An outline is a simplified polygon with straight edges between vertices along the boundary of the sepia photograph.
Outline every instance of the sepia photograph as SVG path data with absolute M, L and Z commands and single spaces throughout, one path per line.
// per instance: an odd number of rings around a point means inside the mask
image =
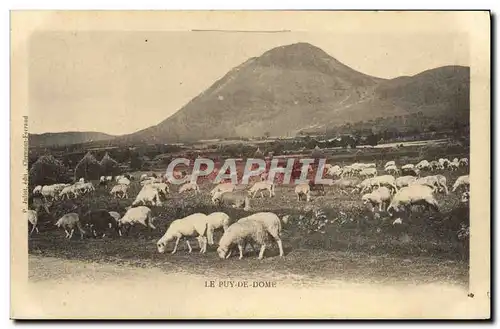
M 490 315 L 490 17 L 489 11 L 225 11 L 11 11 L 11 319 L 269 319 L 488 319 Z

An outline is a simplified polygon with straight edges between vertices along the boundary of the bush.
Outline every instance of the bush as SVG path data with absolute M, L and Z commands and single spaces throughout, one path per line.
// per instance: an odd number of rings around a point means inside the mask
M 70 182 L 70 178 L 69 171 L 60 161 L 56 159 L 51 155 L 42 155 L 34 162 L 29 171 L 29 186 L 42 185 L 48 185 L 58 183 Z
M 98 180 L 101 174 L 101 167 L 99 163 L 93 155 L 88 151 L 85 156 L 80 160 L 75 169 L 75 180 L 82 178 L 86 180 Z

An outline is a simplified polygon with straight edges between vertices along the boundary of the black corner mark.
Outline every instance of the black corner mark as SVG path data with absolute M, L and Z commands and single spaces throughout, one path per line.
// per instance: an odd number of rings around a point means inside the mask
M 467 297 L 474 298 L 474 294 L 473 293 L 469 293 L 468 295 L 469 296 Z

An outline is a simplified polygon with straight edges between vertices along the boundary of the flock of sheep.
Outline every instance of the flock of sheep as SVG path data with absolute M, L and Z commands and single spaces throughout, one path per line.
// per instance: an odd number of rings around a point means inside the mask
M 395 161 L 386 162 L 383 170 L 385 174 L 379 176 L 375 163 L 355 163 L 344 167 L 329 165 L 325 166 L 327 175 L 337 178 L 330 184 L 339 187 L 343 194 L 350 188 L 352 193 L 362 193 L 361 199 L 364 204 L 370 204 L 373 210 L 386 211 L 395 218 L 394 223 L 402 224 L 402 215 L 408 215 L 413 205 L 422 205 L 439 212 L 439 206 L 434 196 L 435 193 L 449 193 L 445 176 L 439 174 L 421 177 L 421 171 L 452 170 L 468 166 L 468 159 L 456 159 L 452 161 L 441 159 L 431 162 L 424 160 L 415 165 L 407 164 L 398 169 Z M 188 238 L 197 238 L 201 253 L 205 253 L 207 245 L 214 245 L 214 231 L 219 229 L 224 232 L 218 243 L 217 254 L 222 258 L 228 258 L 232 253 L 231 247 L 238 247 L 240 259 L 248 242 L 255 251 L 253 243 L 260 244 L 259 260 L 262 258 L 271 236 L 277 244 L 283 257 L 281 237 L 282 224 L 288 223 L 288 215 L 282 217 L 270 212 L 261 212 L 233 221 L 223 211 L 209 214 L 195 213 L 183 218 L 172 221 L 165 233 L 157 242 L 158 253 L 165 252 L 167 244 L 175 240 L 175 244 L 172 254 L 176 252 L 180 240 L 184 238 L 189 251 L 193 251 Z M 163 206 L 162 200 L 170 193 L 169 183 L 166 175 L 143 174 L 140 179 L 128 174 L 115 177 L 109 176 L 100 177 L 99 185 L 106 186 L 114 181 L 116 185 L 112 186 L 109 193 L 114 198 L 129 198 L 128 192 L 132 181 L 137 180 L 142 187 L 135 199 L 122 217 L 118 212 L 101 209 L 91 210 L 82 215 L 75 212 L 67 213 L 57 220 L 56 226 L 65 230 L 66 238 L 71 239 L 76 229 L 84 237 L 87 230 L 95 237 L 104 237 L 108 229 L 113 229 L 118 235 L 129 234 L 131 228 L 137 225 L 156 230 L 151 210 L 148 206 Z M 263 198 L 267 192 L 270 198 L 275 196 L 275 183 L 266 180 L 269 172 L 260 175 L 261 181 L 255 182 L 247 191 L 244 186 L 230 183 L 220 183 L 210 191 L 211 200 L 214 204 L 250 210 L 250 200 L 259 193 Z M 95 190 L 94 185 L 82 178 L 73 184 L 57 184 L 35 187 L 32 194 L 44 200 L 45 211 L 49 212 L 47 204 L 59 200 L 78 198 Z M 298 201 L 304 197 L 309 203 L 313 189 L 325 190 L 323 186 L 311 183 L 297 184 L 294 191 Z M 452 191 L 464 187 L 461 202 L 469 202 L 469 175 L 458 177 L 452 187 Z M 189 182 L 180 186 L 178 193 L 184 193 L 191 190 L 196 194 L 201 193 L 197 182 Z M 32 227 L 30 233 L 37 232 L 38 210 L 28 210 L 28 220 Z M 175 171 L 174 176 L 183 175 Z

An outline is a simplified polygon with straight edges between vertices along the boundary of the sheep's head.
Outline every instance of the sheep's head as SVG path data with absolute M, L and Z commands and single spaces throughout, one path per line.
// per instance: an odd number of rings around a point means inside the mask
M 290 215 L 286 215 L 282 217 L 282 222 L 285 224 L 287 224 L 289 220 Z
M 217 249 L 217 251 L 219 258 L 224 259 L 226 258 L 227 249 L 220 246 Z
M 157 243 L 157 249 L 159 253 L 163 254 L 165 252 L 166 246 L 166 241 L 165 241 L 162 239 L 160 239 Z

